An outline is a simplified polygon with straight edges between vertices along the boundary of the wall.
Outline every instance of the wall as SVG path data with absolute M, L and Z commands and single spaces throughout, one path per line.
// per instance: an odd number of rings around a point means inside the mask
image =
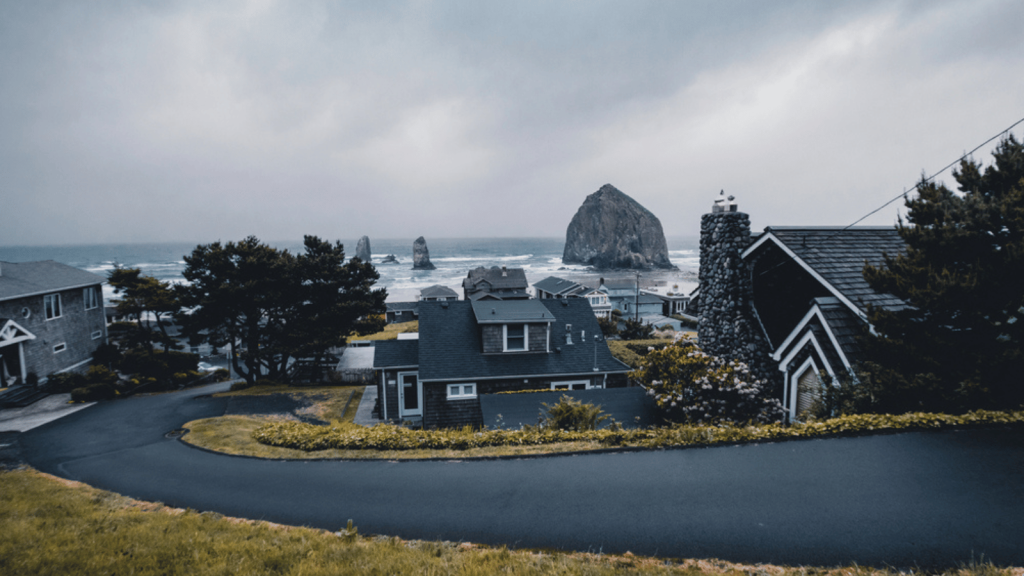
M 484 353 L 504 353 L 504 338 L 503 325 L 499 324 L 485 324 L 481 326 L 482 345 Z M 539 323 L 535 324 L 528 324 L 528 348 L 529 352 L 547 352 L 547 332 L 548 324 L 544 323 Z

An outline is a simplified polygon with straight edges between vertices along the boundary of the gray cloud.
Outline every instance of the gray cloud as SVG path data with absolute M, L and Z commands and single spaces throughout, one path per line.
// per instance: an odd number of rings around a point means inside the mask
M 232 239 L 249 234 L 286 241 L 310 232 L 328 237 L 506 236 L 559 236 L 585 196 L 610 181 L 659 215 L 668 234 L 692 234 L 718 188 L 736 194 L 757 227 L 772 224 L 847 224 L 1019 117 L 1024 65 L 1015 28 L 1024 16 L 1024 6 L 1012 1 L 898 3 L 653 2 L 371 3 L 367 6 L 269 1 L 246 3 L 41 3 L 0 5 L 0 240 L 1 244 Z M 891 224 L 897 212 L 889 209 L 867 223 Z

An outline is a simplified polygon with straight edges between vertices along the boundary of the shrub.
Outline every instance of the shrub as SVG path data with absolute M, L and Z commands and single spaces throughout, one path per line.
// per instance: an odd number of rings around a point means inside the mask
M 109 343 L 104 343 L 94 351 L 92 363 L 95 365 L 106 366 L 115 369 L 119 369 L 123 355 L 118 347 Z
M 581 431 L 596 430 L 601 423 L 608 419 L 607 415 L 602 413 L 601 406 L 596 406 L 592 404 L 585 404 L 564 394 L 554 405 L 542 404 L 547 411 L 544 423 L 545 427 L 571 431 Z
M 112 399 L 117 395 L 116 390 L 113 385 L 104 383 L 92 384 L 84 387 L 76 388 L 71 392 L 71 397 L 72 401 L 81 402 L 87 402 Z
M 597 321 L 603 335 L 606 338 L 617 335 L 619 333 L 617 320 L 613 318 L 608 318 L 598 317 Z
M 646 339 L 644 340 L 621 341 L 608 340 L 608 346 L 613 356 L 634 369 L 640 367 L 640 360 L 653 349 L 660 349 L 670 344 L 671 340 L 661 339 Z
M 43 386 L 43 390 L 51 394 L 59 394 L 71 392 L 75 389 L 87 386 L 89 383 L 84 375 L 76 372 L 64 372 L 60 373 L 51 374 L 47 377 L 47 381 Z
M 133 350 L 124 354 L 121 366 L 122 371 L 144 377 L 155 378 L 159 380 L 171 380 L 176 373 L 184 373 L 196 370 L 198 363 L 198 356 L 194 354 L 175 351 L 156 351 L 150 352 L 143 350 Z
M 230 379 L 230 373 L 228 369 L 222 368 L 217 368 L 213 373 L 213 382 L 221 382 L 226 381 Z
M 106 384 L 113 386 L 117 384 L 119 379 L 118 375 L 105 366 L 99 365 L 89 367 L 86 374 L 86 378 L 90 385 L 102 384 Z
M 639 320 L 633 319 L 628 319 L 624 321 L 624 326 L 620 331 L 619 336 L 625 340 L 638 340 L 651 338 L 654 332 L 654 327 Z
M 653 351 L 641 359 L 639 368 L 630 373 L 630 377 L 646 387 L 668 419 L 689 422 L 768 422 L 780 420 L 784 410 L 778 400 L 770 397 L 767 385 L 753 377 L 744 363 L 729 361 L 706 354 L 692 341 L 680 340 L 663 349 Z

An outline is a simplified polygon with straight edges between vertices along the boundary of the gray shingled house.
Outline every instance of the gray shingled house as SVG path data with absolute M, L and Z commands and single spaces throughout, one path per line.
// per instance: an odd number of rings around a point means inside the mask
M 428 287 L 421 290 L 418 299 L 421 301 L 434 301 L 459 300 L 457 292 L 446 286 L 437 284 Z
M 480 267 L 469 271 L 462 283 L 464 291 L 464 300 L 505 300 L 526 299 L 530 297 L 527 291 L 529 285 L 524 270 L 520 268 L 495 267 L 488 268 Z
M 885 255 L 895 256 L 906 249 L 895 227 L 768 227 L 758 236 L 749 236 L 749 221 L 745 214 L 725 211 L 705 215 L 702 223 L 700 317 L 699 337 L 707 352 L 756 362 L 759 354 L 779 377 L 781 401 L 794 421 L 812 404 L 820 372 L 835 378 L 851 373 L 859 355 L 856 335 L 868 329 L 868 306 L 897 310 L 906 306 L 899 298 L 874 291 L 862 276 L 865 264 L 880 265 Z M 751 328 L 745 330 L 735 329 L 746 321 Z
M 612 356 L 603 338 L 589 303 L 583 298 L 540 300 L 420 302 L 419 340 L 377 341 L 374 358 L 381 417 L 387 421 L 420 421 L 427 428 L 479 425 L 483 422 L 479 396 L 504 391 L 548 389 L 576 390 L 625 386 L 628 367 Z
M 43 380 L 50 374 L 84 367 L 90 360 L 95 349 L 106 340 L 106 326 L 102 292 L 103 277 L 53 261 L 19 263 L 0 262 L 0 374 L 3 378 L 3 386 L 25 383 L 28 374 L 33 373 Z

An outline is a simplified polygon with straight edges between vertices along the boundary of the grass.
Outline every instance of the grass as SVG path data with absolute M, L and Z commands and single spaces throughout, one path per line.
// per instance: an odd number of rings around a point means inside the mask
M 670 560 L 634 556 L 513 550 L 462 543 L 434 541 L 408 541 L 393 537 L 372 537 L 341 530 L 348 519 L 339 519 L 337 532 L 226 517 L 216 513 L 177 509 L 136 500 L 27 469 L 0 472 L 0 478 L 0 573 L 11 576 L 46 574 L 222 575 L 275 574 L 285 575 L 388 574 L 463 574 L 472 575 L 509 574 L 612 575 L 649 574 L 681 575 L 862 576 L 895 576 L 898 572 L 854 566 L 839 568 L 793 568 L 769 565 L 744 565 L 715 560 Z M 946 571 L 949 576 L 1024 576 L 1024 568 L 998 568 L 981 562 Z
M 372 334 L 363 336 L 353 335 L 349 340 L 390 340 L 397 339 L 399 333 L 409 333 L 418 332 L 418 321 L 411 321 L 409 322 L 388 324 L 382 331 Z
M 304 413 L 335 425 L 353 422 L 355 414 L 365 389 L 365 386 L 312 386 L 294 387 L 286 385 L 276 384 L 272 385 L 259 385 L 249 388 L 216 394 L 213 396 L 220 397 L 245 396 L 256 396 L 276 394 L 287 394 L 298 399 L 308 399 L 314 403 Z

